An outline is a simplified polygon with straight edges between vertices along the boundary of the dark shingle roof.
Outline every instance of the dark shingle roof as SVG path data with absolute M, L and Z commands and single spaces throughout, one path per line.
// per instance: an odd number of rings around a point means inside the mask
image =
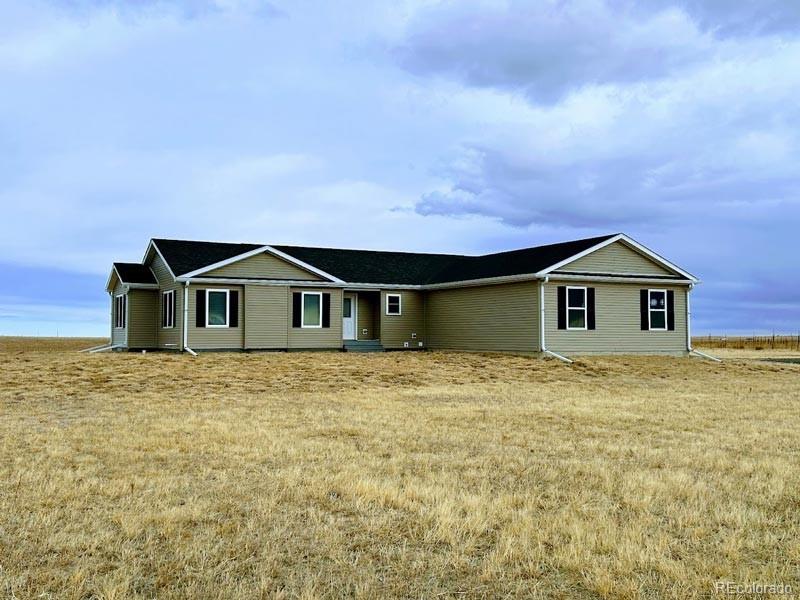
M 433 280 L 437 273 L 446 268 L 456 260 L 467 258 L 459 255 L 357 250 L 276 245 L 274 248 L 347 282 L 358 283 L 383 283 L 420 285 Z
M 420 285 L 534 273 L 557 263 L 612 237 L 613 235 L 597 237 L 479 256 L 360 250 L 275 245 L 275 249 L 349 283 L 403 284 Z M 184 274 L 262 247 L 262 244 L 250 244 L 154 239 L 154 242 L 176 276 Z
M 134 284 L 156 284 L 157 282 L 151 270 L 148 266 L 138 263 L 125 263 L 115 262 L 114 267 L 119 277 L 123 283 Z
M 162 239 L 153 239 L 161 254 L 172 270 L 176 277 L 256 249 L 263 245 L 257 244 L 232 243 Z

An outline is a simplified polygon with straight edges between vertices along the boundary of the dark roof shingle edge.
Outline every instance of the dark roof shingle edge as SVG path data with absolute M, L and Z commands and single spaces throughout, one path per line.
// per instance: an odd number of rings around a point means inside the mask
M 127 284 L 157 284 L 157 280 L 149 266 L 139 263 L 132 263 L 114 262 L 113 266 L 121 282 Z

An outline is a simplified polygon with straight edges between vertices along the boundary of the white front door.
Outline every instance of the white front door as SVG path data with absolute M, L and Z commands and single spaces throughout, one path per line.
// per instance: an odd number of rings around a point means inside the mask
M 342 315 L 343 321 L 343 339 L 348 340 L 356 340 L 356 295 L 352 294 L 344 294 L 343 299 Z

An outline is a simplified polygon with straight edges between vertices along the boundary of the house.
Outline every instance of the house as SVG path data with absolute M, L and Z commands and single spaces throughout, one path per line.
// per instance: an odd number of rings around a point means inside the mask
M 107 285 L 111 300 L 111 344 L 113 349 L 234 350 L 446 349 L 476 351 L 542 352 L 561 356 L 592 353 L 648 353 L 683 354 L 691 351 L 689 293 L 699 279 L 622 233 L 478 256 L 377 251 L 160 239 L 151 239 L 141 263 L 114 263 Z

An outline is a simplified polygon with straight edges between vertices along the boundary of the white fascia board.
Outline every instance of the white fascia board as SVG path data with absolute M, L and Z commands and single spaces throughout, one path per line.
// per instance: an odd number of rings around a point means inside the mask
M 173 279 L 173 281 L 177 279 L 171 267 L 164 257 L 157 245 L 151 238 L 142 260 L 142 264 L 146 264 L 148 256 L 152 247 L 155 251 L 161 258 Z M 157 282 L 159 280 L 156 278 Z
M 554 264 L 547 268 L 536 273 L 537 276 L 541 277 L 551 273 L 563 266 L 573 262 L 579 259 L 605 247 L 617 241 L 621 241 L 631 246 L 655 262 L 668 269 L 681 275 L 694 283 L 698 283 L 699 279 L 634 240 L 625 234 L 618 234 L 585 250 Z
M 574 281 L 587 282 L 610 282 L 623 284 L 626 283 L 635 283 L 650 284 L 672 286 L 687 286 L 694 285 L 696 282 L 686 279 L 674 279 L 652 278 L 644 276 L 635 276 L 613 277 L 587 274 L 583 275 L 554 273 L 549 275 L 549 280 L 553 281 L 576 282 Z
M 178 282 L 190 282 L 194 284 L 218 284 L 241 285 L 280 286 L 305 287 L 319 287 L 354 290 L 361 289 L 420 289 L 422 286 L 414 285 L 361 284 L 350 284 L 342 282 L 307 280 L 265 279 L 250 279 L 215 277 L 194 277 L 190 278 L 183 276 L 177 279 Z
M 128 289 L 150 289 L 155 290 L 159 289 L 159 284 L 150 284 L 132 283 L 130 284 L 125 284 Z
M 116 269 L 115 265 L 112 264 L 112 268 L 108 278 L 107 281 L 105 289 L 110 292 L 110 286 L 113 276 L 116 275 L 117 279 L 121 282 L 122 280 L 119 275 L 119 274 Z
M 337 283 L 344 283 L 344 281 L 293 257 L 285 253 L 279 251 L 267 245 L 252 250 L 184 274 L 182 274 L 180 280 L 184 280 L 197 277 L 197 276 L 257 255 L 263 253 L 269 253 L 305 270 Z

